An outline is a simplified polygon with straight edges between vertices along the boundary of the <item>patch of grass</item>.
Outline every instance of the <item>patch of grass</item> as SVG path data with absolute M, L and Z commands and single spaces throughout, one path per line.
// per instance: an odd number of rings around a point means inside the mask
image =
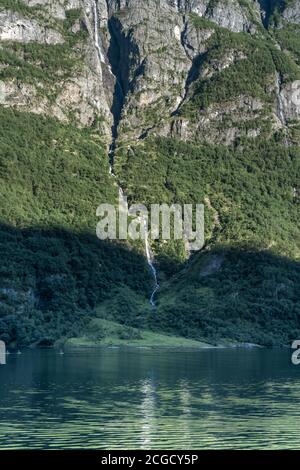
M 210 29 L 214 30 L 217 28 L 216 24 L 209 20 L 205 18 L 201 17 L 195 13 L 190 13 L 190 15 L 189 15 L 192 25 L 197 29 Z
M 219 32 L 214 35 L 214 45 L 212 45 L 202 65 L 204 67 L 205 63 L 209 64 L 213 61 L 218 61 L 225 57 L 228 52 L 230 54 L 236 50 L 243 53 L 245 57 L 236 60 L 226 68 L 207 79 L 199 79 L 195 84 L 189 106 L 191 107 L 206 109 L 213 103 L 227 101 L 238 97 L 242 95 L 256 97 L 266 101 L 273 99 L 268 90 L 270 83 L 276 72 L 276 70 L 272 56 L 268 48 L 262 46 L 260 42 L 249 40 L 247 35 L 234 36 L 229 33 Z
M 63 32 L 66 39 L 70 47 L 75 46 L 79 41 L 79 43 L 86 40 L 88 36 L 88 33 L 86 29 L 80 22 L 82 18 L 83 12 L 81 8 L 77 9 L 73 9 L 66 11 L 66 19 L 63 23 Z M 75 22 L 79 22 L 79 32 L 72 32 L 72 27 L 77 23 Z
M 212 347 L 206 343 L 177 336 L 166 335 L 147 330 L 141 330 L 129 327 L 113 322 L 101 319 L 93 319 L 88 326 L 86 334 L 82 337 L 76 338 L 71 338 L 66 341 L 65 347 L 70 348 L 86 347 L 121 346 L 126 346 L 145 347 L 149 348 L 156 347 L 183 348 L 201 348 Z

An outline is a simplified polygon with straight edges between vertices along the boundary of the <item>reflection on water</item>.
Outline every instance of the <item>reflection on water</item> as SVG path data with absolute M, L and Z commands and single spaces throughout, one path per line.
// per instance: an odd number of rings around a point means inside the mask
M 95 351 L 73 351 L 60 356 L 56 351 L 28 351 L 19 356 L 12 354 L 7 358 L 7 365 L 0 368 L 0 448 L 38 448 L 159 449 L 270 448 L 300 448 L 298 435 L 300 412 L 300 367 L 291 365 L 289 351 L 255 350 L 206 350 L 197 352 L 162 350 L 139 350 L 103 349 Z
M 5 365 L 6 363 L 6 346 L 4 342 L 2 341 L 0 341 L 0 365 Z

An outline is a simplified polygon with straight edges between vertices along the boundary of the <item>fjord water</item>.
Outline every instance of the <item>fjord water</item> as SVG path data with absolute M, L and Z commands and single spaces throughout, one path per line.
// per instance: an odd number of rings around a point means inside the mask
M 112 349 L 66 351 L 62 356 L 56 350 L 25 351 L 20 355 L 9 354 L 6 366 L 0 366 L 0 449 L 36 448 L 41 449 L 67 449 L 82 448 L 113 449 L 212 449 L 225 448 L 248 449 L 290 449 L 300 448 L 299 433 L 300 411 L 300 368 L 291 364 L 289 350 L 251 350 L 235 349 L 191 351 L 144 349 Z

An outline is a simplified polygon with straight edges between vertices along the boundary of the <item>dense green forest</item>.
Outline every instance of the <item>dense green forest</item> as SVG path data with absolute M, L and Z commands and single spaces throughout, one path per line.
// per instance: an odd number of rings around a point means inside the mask
M 121 149 L 118 161 L 118 170 L 121 182 L 132 199 L 149 203 L 160 201 L 170 203 L 206 203 L 206 239 L 209 246 L 217 243 L 268 248 L 272 247 L 274 251 L 295 258 L 299 257 L 299 229 L 299 194 L 293 189 L 298 187 L 300 179 L 300 152 L 297 146 L 287 147 L 275 138 L 267 140 L 259 139 L 244 139 L 233 147 L 193 144 L 164 138 L 151 139 L 131 148 L 125 154 Z M 163 256 L 164 247 L 157 246 L 158 253 Z M 139 180 L 143 180 L 143 186 L 139 185 Z
M 170 332 L 178 331 L 184 336 L 201 339 L 218 344 L 224 341 L 250 342 L 269 346 L 290 344 L 300 333 L 300 302 L 299 298 L 300 276 L 300 263 L 265 251 L 221 247 L 194 257 L 188 267 L 163 287 L 160 294 L 157 315 L 153 321 L 157 327 Z M 176 326 L 174 326 L 174 314 L 176 319 Z
M 191 13 L 180 17 L 186 26 L 175 46 L 163 47 L 155 34 L 148 36 L 147 19 L 140 25 L 127 25 L 128 8 L 116 13 L 114 21 L 105 26 L 104 16 L 98 19 L 103 58 L 96 44 L 94 10 L 68 9 L 60 19 L 39 6 L 29 6 L 20 0 L 0 0 L 0 12 L 9 10 L 50 28 L 62 38 L 58 45 L 39 41 L 2 40 L 0 46 L 0 83 L 13 89 L 8 105 L 1 93 L 0 121 L 0 338 L 12 345 L 51 345 L 60 339 L 93 334 L 90 325 L 100 325 L 121 324 L 120 335 L 138 337 L 141 330 L 151 330 L 216 343 L 224 341 L 249 341 L 271 346 L 287 344 L 300 335 L 300 219 L 300 125 L 295 109 L 287 109 L 295 118 L 282 118 L 286 87 L 300 79 L 300 55 L 299 24 L 281 20 L 284 8 L 289 2 L 264 2 L 265 14 L 260 19 L 251 2 L 240 0 L 249 27 L 238 33 L 218 26 L 217 22 Z M 152 246 L 161 287 L 156 297 L 156 309 L 150 308 L 149 299 L 153 286 L 153 279 L 141 244 L 99 241 L 96 236 L 96 208 L 102 203 L 117 203 L 119 185 L 132 203 L 205 204 L 205 248 L 188 259 L 182 241 L 154 241 Z M 91 111 L 83 125 L 79 118 L 80 112 L 72 101 L 73 88 L 64 95 L 65 109 L 59 108 L 59 119 L 27 112 L 15 100 L 28 90 L 35 90 L 33 109 L 50 115 L 63 86 L 70 83 L 79 87 L 80 98 Z M 178 55 L 179 72 L 175 69 L 173 89 L 164 68 L 167 55 Z M 152 48 L 139 48 L 140 26 L 145 27 L 145 40 L 158 41 Z M 93 96 L 100 79 L 108 99 Z M 187 122 L 188 137 L 172 131 Z M 115 179 L 109 174 L 109 159 L 113 160 Z M 128 62 L 119 64 L 122 53 Z M 210 11 L 220 2 L 210 2 Z M 177 96 L 175 109 L 172 95 Z M 160 95 L 160 87 L 167 89 Z
M 1 179 L 0 198 L 1 204 L 1 221 L 17 227 L 50 227 L 71 228 L 82 231 L 95 229 L 95 212 L 98 205 L 104 201 L 113 202 L 117 199 L 117 189 L 109 176 L 107 155 L 104 144 L 96 128 L 77 129 L 74 125 L 61 125 L 56 119 L 46 118 L 34 114 L 19 112 L 1 107 L 0 111 Z
M 300 311 L 298 292 L 300 284 L 300 265 L 296 260 L 299 256 L 299 196 L 293 191 L 299 182 L 299 148 L 283 146 L 277 141 L 244 141 L 234 148 L 183 143 L 173 139 L 151 138 L 119 157 L 117 167 L 119 178 L 132 201 L 199 203 L 211 200 L 206 212 L 206 248 L 201 255 L 194 255 L 188 264 L 175 246 L 155 246 L 162 287 L 157 299 L 157 309 L 153 312 L 148 303 L 152 280 L 143 254 L 130 246 L 98 241 L 95 235 L 96 220 L 95 209 L 101 201 L 116 201 L 117 189 L 108 175 L 107 155 L 95 129 L 78 129 L 51 119 L 2 109 L 1 150 L 1 223 L 0 238 L 1 260 L 1 337 L 7 341 L 22 344 L 51 344 L 59 338 L 82 335 L 93 317 L 98 316 L 140 329 L 152 329 L 213 342 L 229 339 L 258 342 L 264 344 L 285 344 L 297 333 Z M 146 184 L 142 188 L 137 183 L 141 177 Z
M 94 308 L 107 298 L 112 298 L 126 288 L 128 297 L 141 296 L 145 303 L 151 287 L 151 278 L 144 257 L 126 245 L 100 242 L 96 237 L 96 207 L 103 202 L 116 202 L 117 190 L 108 174 L 108 164 L 107 155 L 95 129 L 82 129 L 60 124 L 57 120 L 1 108 L 0 123 L 0 176 L 1 180 L 0 199 L 1 214 L 0 237 L 1 264 L 0 269 L 1 288 L 0 293 L 0 324 L 1 338 L 9 342 L 51 344 L 62 336 L 78 335 L 88 323 Z

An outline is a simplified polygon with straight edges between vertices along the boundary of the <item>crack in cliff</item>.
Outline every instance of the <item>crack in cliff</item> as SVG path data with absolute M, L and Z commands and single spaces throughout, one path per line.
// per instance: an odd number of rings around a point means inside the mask
M 189 60 L 191 62 L 191 66 L 188 72 L 188 74 L 185 82 L 185 86 L 184 95 L 181 101 L 174 112 L 171 115 L 172 117 L 178 115 L 181 108 L 187 99 L 192 84 L 199 78 L 200 74 L 200 70 L 201 64 L 205 61 L 206 53 L 201 54 L 197 54 L 194 58 L 191 58 L 187 51 L 188 47 L 189 48 L 194 51 L 194 49 L 188 44 L 186 39 L 188 26 L 189 24 L 187 18 L 186 20 L 186 15 L 183 15 L 183 22 L 184 26 L 181 35 L 181 45 L 184 51 L 186 56 Z
M 281 11 L 283 10 L 285 5 L 285 1 L 283 0 L 258 0 L 261 10 L 261 17 L 262 23 L 265 28 L 265 29 L 269 29 L 270 24 L 273 16 L 276 11 L 276 10 Z
M 113 103 L 111 109 L 113 120 L 113 125 L 111 130 L 112 140 L 110 151 L 111 161 L 112 167 L 116 148 L 116 144 L 119 134 L 119 128 L 122 118 L 122 114 L 126 100 L 130 92 L 134 91 L 137 78 L 144 73 L 146 59 L 140 60 L 140 56 L 139 49 L 132 36 L 133 31 L 130 30 L 124 33 L 120 20 L 112 15 L 108 20 L 108 27 L 110 35 L 110 42 L 107 55 L 110 65 L 111 71 L 115 79 L 115 87 L 113 97 Z
M 116 147 L 116 143 L 118 136 L 118 131 L 126 96 L 128 91 L 124 80 L 121 75 L 120 66 L 122 59 L 121 48 L 116 28 L 120 28 L 118 20 L 113 17 L 108 19 L 108 27 L 110 35 L 110 43 L 107 55 L 109 62 L 111 71 L 115 80 L 115 84 L 113 96 L 113 100 L 111 110 L 113 121 L 111 132 L 111 143 L 109 153 L 110 165 L 113 170 L 115 153 Z

